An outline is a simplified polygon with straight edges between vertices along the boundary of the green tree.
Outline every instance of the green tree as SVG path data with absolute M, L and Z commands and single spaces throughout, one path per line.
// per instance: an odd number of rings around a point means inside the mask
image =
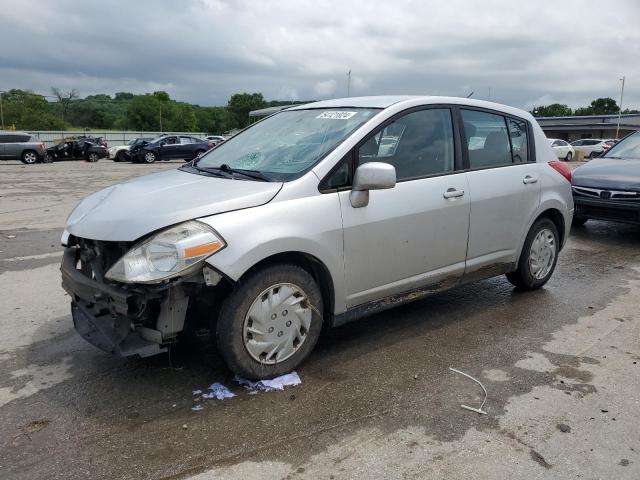
M 43 96 L 35 94 L 29 90 L 12 89 L 2 94 L 3 112 L 5 126 L 15 127 L 16 129 L 27 130 L 42 130 L 63 129 L 68 126 L 61 117 L 55 114 L 55 111 L 50 103 L 46 101 Z
M 61 108 L 62 114 L 62 119 L 65 120 L 70 107 L 73 101 L 79 98 L 79 93 L 76 89 L 72 89 L 68 91 L 64 91 L 56 87 L 52 87 L 51 90 L 54 97 L 56 97 Z
M 609 97 L 599 98 L 592 101 L 588 107 L 582 107 L 575 110 L 575 115 L 601 115 L 614 114 L 618 113 L 619 109 L 617 102 L 613 99 Z
M 197 118 L 193 106 L 185 103 L 174 103 L 172 104 L 168 104 L 167 113 L 167 125 L 166 129 L 170 131 L 187 132 L 191 132 L 197 130 Z
M 573 112 L 571 108 L 564 104 L 555 103 L 550 105 L 545 106 L 541 106 L 535 107 L 532 111 L 536 116 L 545 117 L 550 117 L 571 116 Z
M 135 130 L 145 130 L 150 131 L 159 130 L 160 126 L 160 112 L 161 102 L 155 95 L 151 94 L 137 95 L 131 100 L 128 106 L 127 113 L 129 128 Z
M 228 102 L 228 108 L 232 115 L 235 117 L 238 127 L 244 127 L 249 124 L 250 120 L 248 115 L 250 111 L 260 109 L 266 107 L 266 103 L 261 93 L 239 93 L 231 96 Z
M 226 107 L 196 107 L 195 112 L 197 119 L 197 131 L 215 134 L 220 134 L 237 127 L 237 124 L 234 117 Z
M 117 101 L 129 101 L 133 99 L 135 95 L 133 93 L 127 92 L 116 92 L 114 98 Z

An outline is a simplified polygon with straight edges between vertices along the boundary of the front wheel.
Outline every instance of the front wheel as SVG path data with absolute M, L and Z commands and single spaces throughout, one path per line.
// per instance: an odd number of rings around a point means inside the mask
M 572 160 L 573 155 L 571 151 L 569 151 L 566 156 L 564 160 L 568 162 Z
M 153 152 L 149 151 L 144 153 L 144 158 L 143 156 L 144 162 L 149 164 L 154 163 L 157 159 L 157 155 Z
M 282 264 L 270 266 L 253 272 L 240 282 L 224 301 L 216 326 L 216 341 L 220 352 L 230 369 L 238 375 L 253 379 L 265 379 L 285 374 L 296 368 L 312 351 L 321 332 L 323 304 L 320 289 L 311 275 L 299 266 Z
M 93 162 L 91 163 L 97 162 L 99 158 L 97 153 L 92 152 L 88 154 L 87 159 L 88 162 Z
M 559 238 L 557 229 L 554 223 L 548 218 L 541 218 L 534 223 L 527 236 L 518 262 L 517 271 L 507 273 L 507 279 L 515 286 L 524 290 L 533 290 L 542 287 L 551 277 L 555 269 L 559 247 Z
M 123 151 L 119 151 L 116 156 L 116 159 L 114 159 L 118 162 L 123 162 L 127 161 L 127 157 L 125 152 Z

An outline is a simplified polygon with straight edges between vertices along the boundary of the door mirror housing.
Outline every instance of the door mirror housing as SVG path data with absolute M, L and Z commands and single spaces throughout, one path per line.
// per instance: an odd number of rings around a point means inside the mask
M 355 172 L 352 189 L 350 196 L 350 201 L 353 208 L 361 208 L 369 204 L 369 190 L 389 189 L 395 187 L 396 181 L 396 172 L 395 167 L 387 163 L 379 162 L 368 162 L 358 167 Z

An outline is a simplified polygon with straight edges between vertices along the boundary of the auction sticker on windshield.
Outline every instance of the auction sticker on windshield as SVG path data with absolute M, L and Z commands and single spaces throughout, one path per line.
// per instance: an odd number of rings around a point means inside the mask
M 315 118 L 322 119 L 329 119 L 344 120 L 352 118 L 358 112 L 342 111 L 325 111 L 320 114 Z

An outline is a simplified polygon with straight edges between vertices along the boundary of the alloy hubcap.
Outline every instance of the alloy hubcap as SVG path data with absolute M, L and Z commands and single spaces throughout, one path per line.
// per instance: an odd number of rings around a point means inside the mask
M 36 161 L 36 156 L 34 153 L 28 152 L 30 153 L 26 153 L 24 157 L 26 163 L 35 163 Z
M 245 348 L 252 358 L 263 364 L 277 364 L 291 357 L 305 343 L 312 319 L 312 313 L 306 293 L 298 286 L 286 282 L 269 287 L 256 297 L 245 316 L 243 331 L 243 340 Z
M 542 229 L 535 237 L 531 245 L 529 259 L 529 265 L 532 276 L 539 280 L 544 279 L 549 273 L 554 264 L 556 253 L 556 242 L 554 234 L 548 229 Z
M 151 153 L 147 153 L 146 155 L 145 153 L 145 158 L 146 162 L 151 163 L 155 160 L 155 156 Z

